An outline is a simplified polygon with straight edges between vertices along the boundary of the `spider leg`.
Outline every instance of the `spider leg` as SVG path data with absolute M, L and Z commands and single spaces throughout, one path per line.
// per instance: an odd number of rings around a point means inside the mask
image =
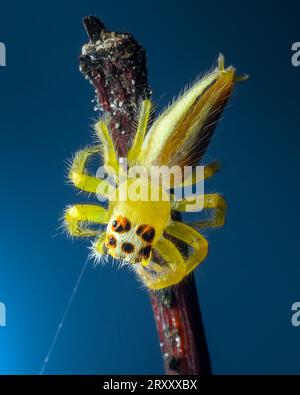
M 199 221 L 194 222 L 194 225 L 201 228 L 210 227 L 219 227 L 224 225 L 225 219 L 226 208 L 227 206 L 224 198 L 219 194 L 206 194 L 202 195 L 196 196 L 194 200 L 187 200 L 177 201 L 172 203 L 172 209 L 179 211 L 188 212 L 189 210 L 188 205 L 195 205 L 200 207 L 203 209 L 211 209 L 213 213 L 212 218 L 207 220 Z
M 95 132 L 101 143 L 101 148 L 103 155 L 104 160 L 104 164 L 106 167 L 114 169 L 115 172 L 118 172 L 119 168 L 119 165 L 115 148 L 113 141 L 111 137 L 106 123 L 104 120 L 100 120 L 95 126 Z
M 191 255 L 186 261 L 185 275 L 189 274 L 192 270 L 206 258 L 208 251 L 208 243 L 206 239 L 199 233 L 195 230 L 189 226 L 180 222 L 172 222 L 166 229 L 167 233 L 183 241 L 187 244 L 192 247 L 194 251 Z
M 93 244 L 93 247 L 97 254 L 101 255 L 101 256 L 105 254 L 104 247 L 104 242 L 106 238 L 106 232 L 104 232 L 100 234 L 100 235 L 97 239 Z
M 94 229 L 90 229 L 86 227 L 86 223 L 103 224 L 108 224 L 108 212 L 103 207 L 95 205 L 74 205 L 66 209 L 64 217 L 64 223 L 67 230 L 71 236 L 82 237 L 98 236 L 103 231 Z
M 181 187 L 190 186 L 207 179 L 211 177 L 217 172 L 219 171 L 221 167 L 219 162 L 216 161 L 204 166 L 204 173 L 202 178 L 197 177 L 197 173 L 194 171 L 181 183 L 174 185 L 177 187 Z
M 140 263 L 140 264 L 142 267 L 146 267 L 150 269 L 151 270 L 155 271 L 157 273 L 163 273 L 166 269 L 168 267 L 164 266 L 163 266 L 156 262 L 151 259 L 151 257 L 150 257 L 146 260 L 143 259 Z
M 144 139 L 147 128 L 148 123 L 151 109 L 151 102 L 148 98 L 142 102 L 141 108 L 139 114 L 139 118 L 138 125 L 133 144 L 129 151 L 127 156 L 129 161 L 133 163 L 140 153 L 141 149 Z
M 221 167 L 220 162 L 216 161 L 204 166 L 204 180 L 209 178 L 211 177 L 222 168 Z
M 197 221 L 193 222 L 193 225 L 199 228 L 220 227 L 224 225 L 225 221 L 226 209 L 227 207 L 225 199 L 219 194 L 208 194 L 204 196 L 204 209 L 208 209 L 212 211 L 212 215 L 210 219 Z
M 97 154 L 101 151 L 101 147 L 98 145 L 94 146 L 91 146 L 77 152 L 72 162 L 70 167 L 68 176 L 69 180 L 73 183 L 76 188 L 83 190 L 87 192 L 97 193 L 97 190 L 101 184 L 101 192 L 105 193 L 105 196 L 108 196 L 109 190 L 113 187 L 106 180 L 102 179 L 89 175 L 85 167 L 89 158 L 93 155 Z
M 143 280 L 147 287 L 151 289 L 156 290 L 162 289 L 176 284 L 180 282 L 185 276 L 186 269 L 183 256 L 181 254 L 172 242 L 162 237 L 157 243 L 155 247 L 167 265 L 165 272 L 161 270 L 161 266 L 157 271 L 158 276 L 151 274 L 146 268 L 141 265 L 137 265 L 137 272 Z M 149 266 L 152 264 L 151 262 Z

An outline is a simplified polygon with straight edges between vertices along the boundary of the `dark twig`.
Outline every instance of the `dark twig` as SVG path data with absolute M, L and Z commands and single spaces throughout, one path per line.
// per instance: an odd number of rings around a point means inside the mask
M 80 69 L 84 75 L 92 81 L 96 91 L 96 98 L 100 109 L 111 116 L 111 129 L 112 135 L 120 156 L 126 156 L 128 145 L 135 132 L 135 114 L 140 101 L 147 96 L 151 95 L 147 80 L 146 58 L 144 50 L 129 33 L 117 33 L 107 31 L 102 23 L 97 18 L 89 16 L 83 19 L 84 26 L 91 41 L 83 47 L 83 51 L 80 57 Z
M 108 31 L 99 19 L 90 16 L 82 19 L 90 41 L 84 46 L 80 58 L 80 69 L 85 77 L 91 81 L 95 88 L 99 110 L 111 116 L 112 135 L 120 156 L 125 156 L 136 129 L 135 124 L 135 114 L 142 99 L 151 95 L 151 91 L 148 86 L 145 51 L 129 33 L 118 33 Z M 170 290 L 164 296 L 151 292 L 150 296 L 159 337 L 165 368 L 167 374 L 211 374 L 211 367 L 209 357 L 194 278 L 190 276 L 189 280 Z

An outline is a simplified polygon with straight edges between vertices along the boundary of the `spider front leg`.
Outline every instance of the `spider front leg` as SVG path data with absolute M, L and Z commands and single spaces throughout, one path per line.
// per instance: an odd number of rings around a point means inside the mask
M 185 277 L 186 273 L 186 269 L 183 256 L 181 254 L 172 242 L 162 237 L 157 243 L 155 247 L 162 258 L 164 259 L 166 266 L 164 270 L 160 267 L 159 271 L 155 267 L 159 265 L 154 266 L 155 274 L 151 274 L 151 271 L 148 270 L 151 269 L 151 263 L 149 263 L 149 267 L 140 265 L 137 266 L 137 272 L 143 280 L 147 287 L 153 290 L 157 290 L 169 287 L 178 283 Z
M 91 248 L 93 252 L 92 252 L 91 256 L 95 258 L 96 262 L 100 260 L 100 258 L 104 255 L 106 255 L 105 244 L 104 245 L 106 238 L 106 232 L 104 232 L 100 234 L 100 235 L 96 240 L 96 241 L 92 243 L 92 248 Z
M 109 132 L 108 127 L 105 121 L 104 120 L 100 120 L 95 126 L 95 132 L 101 143 L 101 152 L 103 156 L 104 161 L 104 165 L 113 169 L 115 173 L 119 171 L 119 165 L 115 148 L 113 141 Z
M 128 152 L 127 158 L 131 164 L 135 162 L 136 159 L 141 152 L 141 149 L 147 129 L 148 124 L 151 111 L 151 102 L 148 98 L 141 103 L 141 107 L 139 112 L 139 116 L 138 125 L 134 140 L 132 146 Z
M 66 209 L 64 217 L 64 224 L 70 236 L 83 237 L 99 236 L 102 232 L 101 230 L 91 229 L 86 226 L 87 223 L 102 224 L 108 224 L 108 211 L 103 208 L 103 207 L 95 205 L 75 205 Z
M 73 183 L 76 188 L 83 190 L 87 192 L 95 193 L 101 189 L 101 194 L 103 193 L 107 198 L 111 190 L 112 186 L 106 180 L 97 178 L 87 173 L 86 166 L 87 162 L 90 158 L 92 156 L 101 152 L 101 147 L 98 145 L 89 147 L 77 152 L 70 166 L 68 176 L 69 180 Z
M 186 267 L 185 268 L 185 275 L 189 274 L 192 270 L 206 258 L 208 251 L 208 243 L 206 239 L 199 233 L 195 230 L 189 226 L 180 222 L 173 222 L 166 227 L 166 232 L 171 235 L 178 239 L 183 241 L 187 244 L 193 248 L 193 252 L 190 256 L 185 263 Z

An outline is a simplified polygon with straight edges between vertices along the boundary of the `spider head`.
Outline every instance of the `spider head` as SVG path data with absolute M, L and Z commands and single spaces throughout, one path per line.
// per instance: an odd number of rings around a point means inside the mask
M 107 226 L 106 238 L 104 243 L 108 254 L 117 259 L 121 259 L 129 263 L 133 264 L 149 260 L 151 256 L 152 251 L 170 219 L 170 203 L 168 199 L 163 200 L 139 199 L 134 199 L 130 198 L 130 190 L 135 184 L 135 180 L 130 180 L 120 185 L 119 189 L 126 190 L 128 198 L 123 200 L 110 201 L 109 210 L 110 219 Z M 146 191 L 151 192 L 152 184 L 140 178 L 138 181 L 141 187 L 145 184 Z
M 151 253 L 156 234 L 155 228 L 148 224 L 142 224 L 132 223 L 127 217 L 120 215 L 112 217 L 108 225 L 105 243 L 106 250 L 112 257 L 124 260 L 134 264 L 150 258 Z

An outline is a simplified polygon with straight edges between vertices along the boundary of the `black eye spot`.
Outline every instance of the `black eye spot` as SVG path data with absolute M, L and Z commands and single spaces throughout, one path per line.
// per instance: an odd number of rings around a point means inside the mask
M 107 245 L 111 247 L 116 247 L 117 242 L 114 236 L 109 236 L 107 240 Z
M 142 248 L 141 249 L 139 252 L 139 255 L 146 259 L 148 259 L 150 255 L 152 248 L 150 245 Z
M 121 233 L 125 231 L 129 231 L 131 227 L 130 221 L 127 218 L 120 216 L 112 222 L 112 230 L 116 232 Z
M 149 243 L 152 242 L 155 236 L 155 229 L 148 225 L 141 225 L 137 228 L 136 233 L 137 235 L 141 237 L 144 241 L 149 242 Z
M 143 225 L 142 225 L 138 227 L 136 231 L 136 233 L 139 237 L 141 235 L 143 227 Z
M 130 222 L 127 220 L 125 224 L 125 228 L 124 228 L 126 232 L 130 230 L 131 226 Z
M 134 251 L 134 248 L 133 244 L 129 243 L 123 243 L 122 246 L 122 251 L 126 253 L 130 253 Z

